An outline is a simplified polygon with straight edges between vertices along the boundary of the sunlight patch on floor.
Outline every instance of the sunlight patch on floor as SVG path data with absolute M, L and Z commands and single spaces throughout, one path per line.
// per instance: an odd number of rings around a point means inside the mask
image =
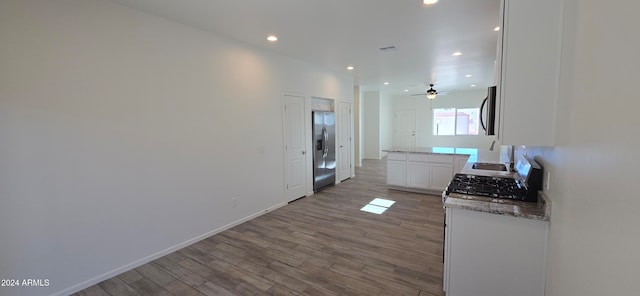
M 376 214 L 381 214 L 383 213 L 396 202 L 392 200 L 383 199 L 379 198 L 376 198 L 370 202 L 362 208 L 359 210 L 363 211 Z

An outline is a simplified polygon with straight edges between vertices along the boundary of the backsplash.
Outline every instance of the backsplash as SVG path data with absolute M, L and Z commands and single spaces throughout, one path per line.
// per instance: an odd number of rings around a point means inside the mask
M 516 160 L 524 156 L 528 156 L 529 158 L 533 159 L 542 166 L 544 172 L 543 185 L 543 191 L 546 192 L 553 189 L 553 184 L 547 184 L 550 180 L 549 174 L 553 175 L 554 167 L 551 161 L 550 156 L 554 148 L 552 147 L 541 147 L 519 146 L 515 146 L 515 151 L 514 155 Z M 509 151 L 511 148 L 511 146 L 501 146 L 500 161 L 505 163 L 509 161 Z
M 507 163 L 509 162 L 509 157 L 511 146 L 506 146 L 504 145 L 500 147 L 500 162 Z M 528 147 L 522 146 L 513 146 L 515 147 L 515 151 L 514 155 L 516 160 L 519 159 L 524 155 L 528 155 L 527 148 Z

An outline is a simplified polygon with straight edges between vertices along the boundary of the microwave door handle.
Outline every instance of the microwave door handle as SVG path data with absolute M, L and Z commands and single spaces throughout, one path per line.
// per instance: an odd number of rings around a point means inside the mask
M 480 122 L 482 127 L 485 132 L 487 131 L 487 129 L 484 123 L 483 118 L 483 110 L 488 99 L 488 97 L 486 97 L 483 101 L 480 108 Z

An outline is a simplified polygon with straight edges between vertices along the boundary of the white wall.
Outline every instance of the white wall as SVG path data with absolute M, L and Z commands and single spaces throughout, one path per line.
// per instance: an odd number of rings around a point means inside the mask
M 380 134 L 380 93 L 376 91 L 374 92 L 364 92 L 361 102 L 363 109 L 363 129 L 363 159 L 381 159 Z
M 391 96 L 377 91 L 367 91 L 362 94 L 361 105 L 363 106 L 361 110 L 361 116 L 363 119 L 363 158 L 366 159 L 380 159 L 386 155 L 382 150 L 390 148 L 393 144 L 393 108 Z
M 363 131 L 363 122 L 362 118 L 363 110 L 361 100 L 361 96 L 360 87 L 354 84 L 354 105 L 353 109 L 354 125 L 354 148 L 355 166 L 360 167 L 362 166 L 363 147 L 362 143 Z
M 433 109 L 444 108 L 479 108 L 483 100 L 487 94 L 486 88 L 476 90 L 455 92 L 445 95 L 440 95 L 435 99 L 430 101 L 421 96 L 393 96 L 393 107 L 394 113 L 398 111 L 414 110 L 416 115 L 416 146 L 423 147 L 446 146 L 479 148 L 485 152 L 491 154 L 488 149 L 495 138 L 494 136 L 433 136 Z M 496 156 L 498 153 L 498 149 L 496 149 Z
M 88 0 L 3 0 L 0 4 L 0 153 L 0 278 L 48 278 L 51 286 L 43 288 L 0 288 L 0 295 L 37 295 L 66 294 L 145 261 L 170 249 L 284 202 L 284 185 L 282 134 L 282 93 L 289 92 L 345 100 L 353 100 L 353 80 L 304 63 L 238 43 L 106 1 Z M 232 207 L 232 197 L 239 199 L 237 208 Z
M 379 131 L 380 133 L 380 149 L 382 150 L 390 148 L 393 146 L 393 103 L 392 96 L 387 94 L 381 93 L 380 98 L 380 123 L 379 121 L 380 127 Z M 381 156 L 385 156 L 387 154 L 381 152 Z
M 611 2 L 566 0 L 564 27 L 562 63 L 556 132 L 558 145 L 554 148 L 528 147 L 523 151 L 537 158 L 551 174 L 548 193 L 552 201 L 552 209 L 547 270 L 547 296 L 595 295 L 638 295 L 638 267 L 640 263 L 640 214 L 640 198 L 633 185 L 638 183 L 638 148 L 640 141 L 635 130 L 640 124 L 637 86 L 640 76 L 636 70 L 640 68 L 640 59 L 636 56 L 640 49 L 640 39 L 636 38 L 640 20 L 636 15 L 640 8 L 640 3 L 631 1 Z

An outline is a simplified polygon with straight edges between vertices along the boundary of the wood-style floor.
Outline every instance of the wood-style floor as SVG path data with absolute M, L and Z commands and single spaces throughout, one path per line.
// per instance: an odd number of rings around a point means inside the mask
M 340 295 L 444 295 L 442 291 L 443 210 L 440 197 L 389 190 L 385 186 L 385 161 L 364 160 L 363 167 L 356 170 L 356 177 L 309 197 L 301 199 L 281 208 L 86 289 L 74 295 Z M 397 201 L 387 211 L 380 215 L 359 211 L 375 197 Z

